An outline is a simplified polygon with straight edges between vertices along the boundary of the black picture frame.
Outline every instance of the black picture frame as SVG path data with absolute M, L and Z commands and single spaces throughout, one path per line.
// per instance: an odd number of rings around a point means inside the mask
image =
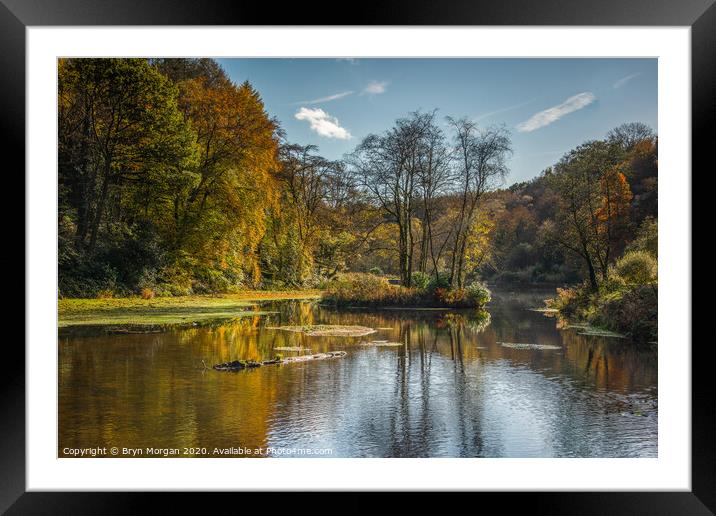
M 0 118 L 2 155 L 16 157 L 16 170 L 24 170 L 25 100 L 25 31 L 28 26 L 135 25 L 299 25 L 306 24 L 345 25 L 453 25 L 691 26 L 692 69 L 692 168 L 705 163 L 712 143 L 708 141 L 716 114 L 716 7 L 713 0 L 544 0 L 456 1 L 452 3 L 421 1 L 366 2 L 341 11 L 333 5 L 277 4 L 205 0 L 201 2 L 185 0 L 0 0 Z M 713 514 L 716 509 L 716 456 L 713 443 L 716 427 L 714 420 L 714 388 L 710 376 L 710 342 L 692 348 L 692 492 L 621 492 L 474 494 L 481 502 L 495 497 L 503 510 L 525 503 L 543 514 Z M 4 368 L 1 381 L 0 509 L 10 514 L 120 514 L 139 512 L 149 507 L 149 499 L 158 499 L 166 511 L 186 503 L 185 494 L 89 493 L 25 493 L 25 355 L 15 339 L 5 344 L 4 357 L 11 367 Z M 229 497 L 237 495 L 210 493 L 213 507 L 222 509 L 238 507 Z M 340 502 L 347 508 L 371 508 L 372 502 L 364 502 L 353 492 Z M 240 494 L 242 511 L 255 503 L 258 510 L 266 499 L 253 500 Z M 305 494 L 296 494 L 294 503 L 300 504 Z M 668 343 L 686 348 L 689 343 Z

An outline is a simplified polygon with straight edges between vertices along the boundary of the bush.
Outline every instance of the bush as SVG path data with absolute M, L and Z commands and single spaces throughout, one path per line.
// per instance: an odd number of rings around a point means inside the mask
M 412 272 L 411 279 L 411 283 L 412 287 L 424 290 L 427 288 L 430 282 L 430 275 L 420 271 Z
M 657 289 L 653 286 L 644 285 L 629 290 L 620 297 L 602 303 L 592 321 L 597 325 L 628 335 L 638 342 L 654 341 L 658 340 L 658 296 Z
M 435 290 L 434 297 L 440 304 L 458 308 L 482 308 L 491 298 L 491 293 L 485 286 L 478 282 L 474 282 L 466 288 L 462 289 L 448 289 L 440 287 Z
M 393 287 L 388 283 L 387 279 L 368 273 L 347 273 L 338 275 L 336 279 L 329 283 L 325 294 L 325 298 L 339 304 L 361 303 L 359 302 L 374 303 L 379 302 L 390 295 L 390 291 Z
M 143 288 L 141 291 L 141 295 L 142 299 L 148 300 L 149 299 L 153 299 L 155 296 L 155 292 L 153 289 L 147 288 Z
M 656 258 L 658 255 L 658 224 L 656 219 L 650 216 L 648 216 L 643 220 L 636 233 L 636 235 L 633 241 L 629 243 L 626 249 L 628 251 L 646 251 Z
M 467 298 L 476 306 L 483 306 L 489 302 L 491 298 L 491 292 L 483 283 L 476 281 L 467 286 L 466 290 L 467 294 Z
M 558 288 L 556 298 L 547 301 L 547 306 L 559 310 L 560 314 L 570 320 L 583 321 L 595 326 L 626 335 L 638 342 L 656 341 L 658 332 L 658 294 L 656 282 L 649 284 L 635 284 L 634 281 L 643 281 L 645 277 L 649 277 L 652 257 L 646 252 L 647 260 L 642 256 L 629 256 L 636 252 L 630 252 L 618 261 L 610 278 L 602 282 L 596 291 L 586 282 L 571 288 Z M 633 282 L 628 283 L 624 277 Z
M 440 304 L 457 307 L 467 304 L 467 295 L 465 289 L 452 289 L 452 290 L 445 288 L 439 287 L 435 289 L 434 294 L 435 298 Z
M 627 285 L 646 285 L 654 283 L 657 279 L 658 269 L 657 261 L 651 254 L 646 251 L 629 251 L 617 261 L 613 268 L 613 273 Z
M 383 271 L 378 267 L 372 267 L 368 272 L 371 274 L 381 276 L 383 275 Z
M 566 317 L 581 320 L 588 320 L 594 308 L 595 291 L 593 292 L 588 282 L 586 282 L 571 288 L 556 288 L 557 297 L 546 301 L 547 307 L 559 310 L 560 313 Z
M 78 297 L 82 298 L 109 297 L 128 295 L 132 292 L 122 286 L 117 279 L 117 271 L 107 264 L 98 262 L 90 258 L 80 257 L 72 264 L 67 264 L 59 269 L 59 297 Z
M 432 276 L 426 288 L 429 292 L 434 293 L 438 288 L 445 289 L 449 289 L 450 285 L 449 277 L 444 273 L 438 273 L 437 277 Z

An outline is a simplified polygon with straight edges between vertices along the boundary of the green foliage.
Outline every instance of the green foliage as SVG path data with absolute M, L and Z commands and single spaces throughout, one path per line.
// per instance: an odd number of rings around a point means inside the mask
M 629 251 L 645 251 L 649 253 L 655 258 L 658 256 L 658 227 L 657 218 L 649 216 L 643 220 L 636 233 L 634 240 L 627 245 L 626 250 Z
M 491 297 L 491 293 L 489 289 L 481 282 L 476 281 L 466 286 L 467 296 L 468 300 L 475 306 L 484 306 L 490 301 Z
M 448 274 L 445 272 L 439 272 L 436 276 L 432 276 L 426 288 L 427 291 L 434 293 L 438 289 L 449 289 L 450 285 L 450 280 Z
M 547 300 L 547 307 L 556 309 L 564 316 L 570 319 L 578 320 L 582 321 L 589 320 L 593 313 L 595 294 L 588 282 L 584 282 L 571 288 L 556 288 L 556 298 Z
M 601 302 L 597 311 L 592 320 L 595 325 L 607 328 L 630 336 L 635 340 L 641 342 L 654 342 L 658 340 L 658 291 L 653 286 L 641 285 L 627 291 L 621 296 Z
M 656 259 L 648 251 L 629 251 L 616 262 L 613 269 L 615 275 L 627 285 L 645 285 L 654 283 L 657 279 L 658 271 L 658 267 Z
M 585 321 L 595 326 L 627 335 L 637 341 L 656 341 L 658 330 L 658 292 L 656 271 L 657 265 L 655 258 L 646 251 L 628 251 L 614 265 L 608 278 L 599 283 L 599 287 L 596 291 L 586 282 L 571 288 L 558 288 L 556 298 L 548 301 L 548 307 L 558 309 L 561 315 L 571 320 Z
M 414 271 L 411 276 L 411 283 L 412 287 L 422 290 L 425 290 L 428 286 L 431 279 L 430 275 L 420 271 Z
M 382 276 L 383 274 L 383 272 L 381 268 L 379 267 L 372 267 L 368 272 L 375 275 Z

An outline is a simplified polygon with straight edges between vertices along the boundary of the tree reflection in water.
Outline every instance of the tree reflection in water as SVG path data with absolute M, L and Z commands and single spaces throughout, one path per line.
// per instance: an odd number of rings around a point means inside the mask
M 331 310 L 315 302 L 287 301 L 265 304 L 259 308 L 277 313 L 232 321 L 215 326 L 162 333 L 59 338 L 60 447 L 116 446 L 127 447 L 277 447 L 332 448 L 332 456 L 365 457 L 447 456 L 452 457 L 657 456 L 657 353 L 654 347 L 638 347 L 624 340 L 578 335 L 578 330 L 556 328 L 556 321 L 526 309 L 541 305 L 540 294 L 497 293 L 487 312 Z M 349 355 L 341 360 L 288 365 L 232 374 L 203 370 L 202 360 L 209 364 L 241 359 L 261 360 L 273 357 L 275 347 L 304 347 L 314 353 L 345 348 Z M 379 333 L 361 338 L 313 337 L 263 328 L 282 324 L 337 324 L 371 326 Z M 557 346 L 556 350 L 517 349 L 500 346 L 499 341 Z M 398 347 L 374 347 L 358 345 L 365 340 L 381 339 L 404 344 Z

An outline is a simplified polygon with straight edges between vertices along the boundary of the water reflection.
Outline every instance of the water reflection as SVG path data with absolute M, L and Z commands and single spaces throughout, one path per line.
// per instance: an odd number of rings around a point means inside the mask
M 59 338 L 60 456 L 64 447 L 118 446 L 123 447 L 206 447 L 208 456 L 215 447 L 330 449 L 333 456 L 356 457 L 593 457 L 657 456 L 657 354 L 654 347 L 641 348 L 620 340 L 578 335 L 575 330 L 557 330 L 554 320 L 526 309 L 540 304 L 544 294 L 502 293 L 491 303 L 489 316 L 469 312 L 417 311 L 334 311 L 312 302 L 285 301 L 266 306 L 276 314 L 241 319 L 211 328 L 195 328 L 159 334 Z M 205 370 L 203 365 L 239 359 L 261 360 L 274 356 L 274 347 L 309 347 L 312 353 L 343 348 L 349 352 L 344 359 L 269 367 L 232 374 Z M 271 325 L 322 324 L 360 324 L 379 329 L 377 334 L 359 338 L 315 337 L 264 328 Z M 555 351 L 506 348 L 500 342 L 527 343 L 559 346 Z M 359 343 L 376 339 L 403 343 L 401 347 L 368 347 Z

